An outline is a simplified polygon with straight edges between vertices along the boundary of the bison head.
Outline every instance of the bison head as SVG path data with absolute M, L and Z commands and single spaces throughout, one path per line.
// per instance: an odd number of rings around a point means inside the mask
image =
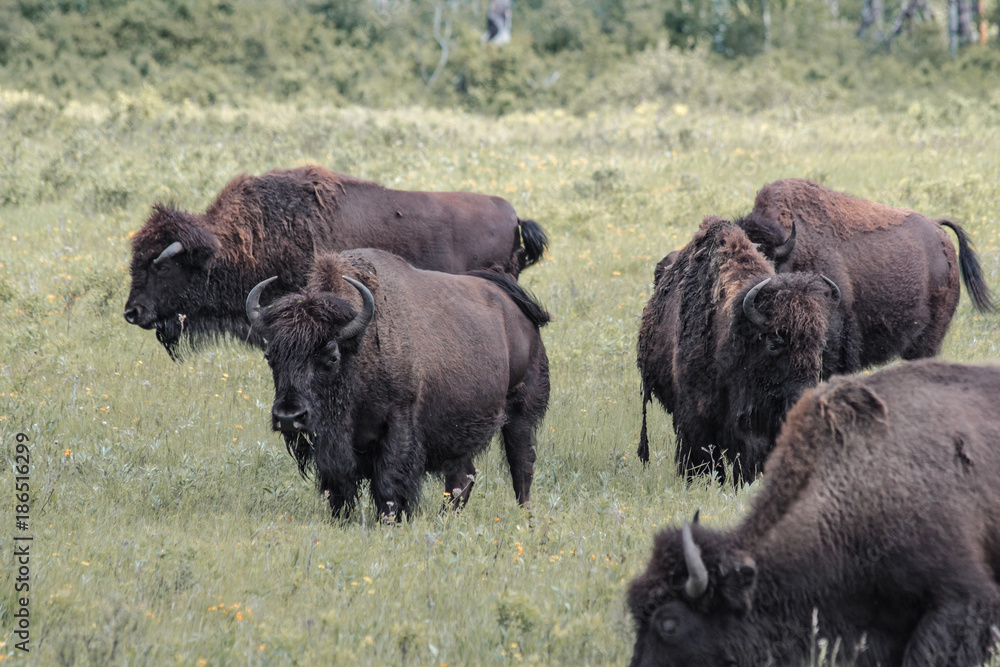
M 752 211 L 748 216 L 734 220 L 735 224 L 741 228 L 749 239 L 757 246 L 759 250 L 774 266 L 776 271 L 787 271 L 793 262 L 797 239 L 797 229 L 800 225 L 798 215 L 793 212 L 790 232 L 786 232 L 785 228 L 775 219 Z
M 253 327 L 261 327 L 268 341 L 265 356 L 272 370 L 275 388 L 275 398 L 272 409 L 272 428 L 283 435 L 289 452 L 296 458 L 302 473 L 314 459 L 317 439 L 323 432 L 342 429 L 347 425 L 326 423 L 333 405 L 342 405 L 350 391 L 348 376 L 362 338 L 374 315 L 374 298 L 366 286 L 357 280 L 344 276 L 344 280 L 361 295 L 362 307 L 358 312 L 344 295 L 318 287 L 313 283 L 302 293 L 286 295 L 263 310 L 259 304 L 261 293 L 274 278 L 262 282 L 253 289 L 247 299 L 246 311 Z
M 804 390 L 820 382 L 824 350 L 838 331 L 840 290 L 828 278 L 814 274 L 790 273 L 773 275 L 760 281 L 753 279 L 746 284 L 733 302 L 729 334 L 720 358 L 721 377 L 725 378 L 725 393 L 727 441 L 743 443 L 742 477 L 751 479 L 761 467 L 777 435 L 784 416 Z
M 685 520 L 683 528 L 663 531 L 656 537 L 653 555 L 645 573 L 631 583 L 628 592 L 628 605 L 635 621 L 637 634 L 631 666 L 636 667 L 725 667 L 740 664 L 764 664 L 755 660 L 754 653 L 762 645 L 757 639 L 757 629 L 750 620 L 758 572 L 751 557 L 736 547 L 733 536 L 702 529 L 695 514 L 693 525 Z
M 197 319 L 197 311 L 202 304 L 210 270 L 220 249 L 219 239 L 210 231 L 195 224 L 192 215 L 166 206 L 156 205 L 151 217 L 133 240 L 133 256 L 131 266 L 132 285 L 123 315 L 128 323 L 147 329 L 155 329 L 158 339 L 172 357 L 176 354 L 177 344 L 183 331 L 192 325 L 188 318 L 191 314 Z

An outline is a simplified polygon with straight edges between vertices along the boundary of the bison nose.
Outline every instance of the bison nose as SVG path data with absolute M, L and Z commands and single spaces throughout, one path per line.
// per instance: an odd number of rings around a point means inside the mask
M 288 432 L 299 432 L 308 430 L 308 410 L 304 409 L 293 408 L 289 410 L 274 409 L 272 412 L 273 424 L 273 429 L 277 431 Z
M 147 329 L 151 328 L 154 319 L 150 312 L 138 305 L 127 306 L 123 314 L 128 323 Z

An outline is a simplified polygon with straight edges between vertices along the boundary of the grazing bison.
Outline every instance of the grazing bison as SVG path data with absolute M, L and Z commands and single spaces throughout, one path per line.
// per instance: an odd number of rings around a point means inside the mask
M 479 271 L 460 276 L 416 269 L 397 257 L 381 250 L 365 249 L 318 257 L 305 291 L 282 297 L 262 310 L 258 300 L 268 281 L 254 288 L 247 300 L 247 317 L 268 341 L 266 354 L 274 376 L 273 428 L 281 432 L 302 473 L 312 467 L 335 515 L 342 515 L 354 506 L 360 481 L 369 478 L 374 502 L 380 514 L 400 517 L 411 512 L 425 471 L 443 473 L 455 506 L 467 502 L 475 473 L 473 457 L 486 447 L 498 429 L 502 434 L 516 497 L 520 504 L 528 503 L 535 458 L 535 429 L 546 411 L 549 393 L 548 361 L 539 330 L 550 316 L 509 276 L 499 271 Z
M 169 206 L 155 205 L 151 217 L 133 239 L 132 288 L 123 314 L 129 323 L 156 330 L 157 337 L 173 358 L 182 333 L 187 332 L 195 343 L 206 337 L 228 334 L 262 348 L 265 342 L 250 328 L 242 306 L 243 298 L 256 283 L 272 275 L 279 278 L 268 294 L 278 295 L 302 288 L 316 253 L 371 246 L 395 253 L 418 267 L 457 274 L 498 265 L 514 276 L 541 258 L 547 241 L 538 223 L 518 218 L 510 204 L 501 198 L 471 193 L 400 192 L 311 165 L 294 169 L 272 171 L 259 176 L 240 175 L 228 184 L 204 215 L 193 215 Z
M 901 356 L 906 360 L 936 356 L 959 301 L 960 273 L 975 306 L 982 313 L 996 310 L 968 237 L 960 226 L 947 220 L 931 220 L 912 210 L 887 206 L 832 191 L 808 180 L 790 179 L 772 183 L 759 190 L 752 213 L 734 221 L 774 264 L 777 272 L 798 271 L 821 273 L 836 282 L 842 292 L 841 311 L 843 330 L 836 349 L 827 350 L 825 373 L 848 373 Z M 957 253 L 943 226 L 951 228 L 957 236 L 959 249 Z
M 696 523 L 658 533 L 647 570 L 628 587 L 628 605 L 638 625 L 632 667 L 747 667 L 809 664 L 814 618 L 819 636 L 839 647 L 839 659 L 860 666 L 967 666 L 983 664 L 1000 633 L 1000 452 L 1000 369 L 926 360 L 892 367 L 869 376 L 840 377 L 807 392 L 790 412 L 766 470 L 762 486 L 744 520 L 730 530 L 710 530 Z
M 649 460 L 645 406 L 654 395 L 672 416 L 677 439 L 676 460 L 681 471 L 723 474 L 722 459 L 732 462 L 737 482 L 752 481 L 772 448 L 784 415 L 804 390 L 820 381 L 823 351 L 840 333 L 837 311 L 839 291 L 833 282 L 817 274 L 793 273 L 775 274 L 769 262 L 758 252 L 740 228 L 730 222 L 709 217 L 692 239 L 663 270 L 644 311 L 639 336 L 637 361 L 643 384 L 643 419 L 639 455 L 644 462 Z

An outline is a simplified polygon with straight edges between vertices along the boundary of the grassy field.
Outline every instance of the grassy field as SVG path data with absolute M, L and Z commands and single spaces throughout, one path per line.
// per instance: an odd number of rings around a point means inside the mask
M 835 189 L 959 221 L 976 241 L 989 283 L 1000 289 L 1000 98 L 977 102 L 954 98 L 884 110 L 818 111 L 807 106 L 774 108 L 751 115 L 722 115 L 679 104 L 579 116 L 552 111 L 494 119 L 422 109 L 388 111 L 264 105 L 212 110 L 167 104 L 152 91 L 104 105 L 55 105 L 40 97 L 0 89 L 0 451 L 2 455 L 0 552 L 14 550 L 14 434 L 25 431 L 31 438 L 31 654 L 20 655 L 10 634 L 16 601 L 12 571 L 0 575 L 0 657 L 26 664 L 234 665 L 337 664 L 460 665 L 483 664 L 627 664 L 633 639 L 623 600 L 626 583 L 644 567 L 654 530 L 700 511 L 704 524 L 723 527 L 738 520 L 757 486 L 736 491 L 706 482 L 687 487 L 674 473 L 669 422 L 658 406 L 651 410 L 652 464 L 644 470 L 635 458 L 640 412 L 634 341 L 656 261 L 688 239 L 705 214 L 745 214 L 760 186 L 783 177 L 808 177 Z M 480 191 L 503 196 L 547 229 L 552 243 L 547 259 L 522 277 L 556 319 L 543 333 L 551 360 L 552 400 L 540 434 L 532 511 L 517 508 L 500 446 L 476 461 L 482 474 L 463 513 L 438 515 L 443 483 L 428 478 L 418 516 L 401 526 L 380 526 L 369 505 L 346 522 L 332 521 L 311 482 L 303 482 L 267 419 L 274 388 L 261 353 L 235 345 L 212 348 L 173 364 L 150 333 L 124 323 L 121 313 L 128 289 L 129 238 L 159 200 L 200 213 L 232 176 L 313 162 L 400 188 Z M 1000 317 L 976 315 L 964 294 L 941 356 L 951 361 L 1000 359 Z

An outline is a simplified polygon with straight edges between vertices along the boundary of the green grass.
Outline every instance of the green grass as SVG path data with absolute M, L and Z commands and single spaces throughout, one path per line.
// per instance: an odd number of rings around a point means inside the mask
M 704 482 L 687 489 L 673 469 L 669 421 L 657 406 L 650 408 L 652 465 L 644 471 L 635 458 L 640 412 L 634 341 L 656 261 L 688 240 L 705 214 L 745 214 L 760 186 L 782 177 L 809 177 L 831 187 L 958 221 L 973 235 L 990 284 L 1000 288 L 1000 100 L 941 99 L 939 103 L 829 112 L 803 105 L 737 115 L 673 104 L 578 116 L 550 110 L 495 119 L 424 109 L 381 111 L 267 104 L 209 110 L 165 102 L 152 90 L 108 104 L 53 104 L 40 97 L 0 90 L 0 451 L 4 459 L 0 506 L 12 509 L 14 434 L 27 431 L 32 441 L 32 653 L 20 656 L 8 634 L 15 601 L 11 574 L 0 576 L 1 655 L 29 664 L 625 664 L 631 653 L 631 625 L 624 608 L 624 587 L 645 565 L 654 531 L 701 510 L 704 523 L 721 527 L 737 521 L 757 487 L 735 491 Z M 274 387 L 260 353 L 237 346 L 218 347 L 172 364 L 151 333 L 127 325 L 120 314 L 128 289 L 129 238 L 160 199 L 200 213 L 231 176 L 311 162 L 406 189 L 477 190 L 503 196 L 549 231 L 549 257 L 522 277 L 556 318 L 543 332 L 551 361 L 552 400 L 540 433 L 532 511 L 517 508 L 500 446 L 476 461 L 481 473 L 465 512 L 438 515 L 443 482 L 428 478 L 420 510 L 410 523 L 379 526 L 370 505 L 346 522 L 332 521 L 311 482 L 302 482 L 267 418 Z M 964 294 L 941 356 L 954 361 L 982 361 L 1000 358 L 1000 317 L 976 315 Z M 13 518 L 0 531 L 0 551 L 12 553 Z

